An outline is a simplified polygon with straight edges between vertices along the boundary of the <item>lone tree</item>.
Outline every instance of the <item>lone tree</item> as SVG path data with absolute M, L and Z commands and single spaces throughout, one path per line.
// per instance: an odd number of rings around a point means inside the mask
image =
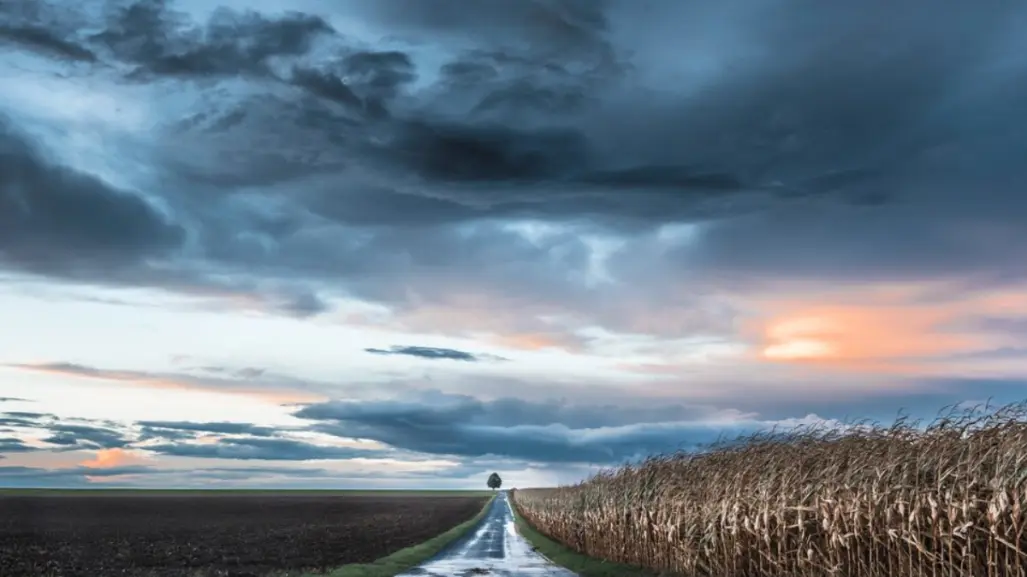
M 502 481 L 498 473 L 494 472 L 488 477 L 487 486 L 492 489 L 495 490 L 500 488 L 502 484 Z

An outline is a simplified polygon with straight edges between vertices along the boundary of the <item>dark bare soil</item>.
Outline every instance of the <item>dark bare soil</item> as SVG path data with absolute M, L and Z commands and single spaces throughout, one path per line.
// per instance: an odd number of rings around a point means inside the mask
M 473 517 L 483 507 L 485 497 L 415 495 L 393 496 L 298 496 L 270 495 L 184 496 L 91 496 L 0 496 L 0 576 L 93 577 L 123 576 L 172 577 L 258 577 L 282 572 L 319 571 L 350 563 L 369 562 L 403 548 L 421 543 Z

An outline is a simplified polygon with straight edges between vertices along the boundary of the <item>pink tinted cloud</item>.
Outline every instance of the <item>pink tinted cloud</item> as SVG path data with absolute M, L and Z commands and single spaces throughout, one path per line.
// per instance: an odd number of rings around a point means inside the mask
M 104 449 L 97 450 L 92 458 L 86 460 L 78 463 L 81 466 L 94 469 L 105 469 L 118 467 L 149 464 L 151 460 L 143 457 L 137 453 L 132 451 L 119 448 Z
M 294 390 L 287 388 L 222 378 L 190 375 L 182 373 L 163 373 L 129 370 L 105 369 L 69 363 L 55 363 L 34 362 L 30 363 L 14 363 L 3 366 L 10 368 L 70 378 L 103 381 L 150 388 L 178 390 L 196 390 L 247 396 L 277 404 L 317 402 L 326 399 L 324 395 Z
M 938 296 L 937 287 L 926 285 L 920 286 L 872 286 L 831 295 L 768 299 L 757 303 L 758 312 L 748 320 L 743 336 L 752 344 L 756 359 L 766 362 L 808 364 L 852 371 L 916 374 L 953 370 L 948 359 L 963 358 L 970 354 L 1018 345 L 1012 337 L 982 327 L 980 320 L 990 318 L 1027 319 L 1027 288 L 1012 287 Z

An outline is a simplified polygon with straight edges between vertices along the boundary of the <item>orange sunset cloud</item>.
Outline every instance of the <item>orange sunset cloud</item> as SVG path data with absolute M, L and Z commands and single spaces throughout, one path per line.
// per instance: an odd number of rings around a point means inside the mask
M 858 298 L 851 294 L 834 302 L 801 301 L 767 303 L 770 311 L 749 330 L 755 337 L 759 357 L 767 361 L 820 364 L 854 370 L 868 370 L 892 372 L 916 372 L 924 369 L 923 362 L 952 355 L 1009 346 L 1000 336 L 971 328 L 957 329 L 969 320 L 999 316 L 1005 318 L 1027 315 L 1027 292 L 1013 292 L 970 294 L 957 300 L 917 302 L 911 291 L 902 300 L 895 291 L 869 291 L 866 297 L 867 304 L 855 304 Z
M 126 466 L 146 464 L 149 461 L 133 452 L 118 448 L 98 450 L 93 458 L 79 463 L 80 466 L 96 469 L 105 469 Z

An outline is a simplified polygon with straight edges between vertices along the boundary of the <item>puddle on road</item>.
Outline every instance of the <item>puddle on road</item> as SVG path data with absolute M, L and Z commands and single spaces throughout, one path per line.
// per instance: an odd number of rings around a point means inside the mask
M 397 577 L 473 577 L 478 576 L 505 577 L 577 577 L 574 573 L 550 563 L 536 552 L 533 548 L 516 530 L 507 495 L 503 493 L 497 496 L 488 514 L 470 536 L 446 553 L 402 574 Z

